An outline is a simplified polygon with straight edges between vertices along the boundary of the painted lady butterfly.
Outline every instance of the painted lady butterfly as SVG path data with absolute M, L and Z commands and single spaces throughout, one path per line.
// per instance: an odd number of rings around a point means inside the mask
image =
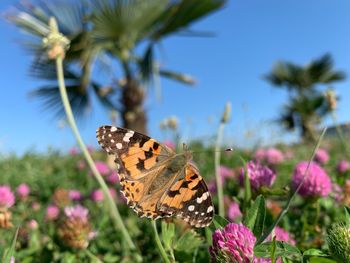
M 110 126 L 102 126 L 97 131 L 97 139 L 102 148 L 109 154 L 114 155 L 120 179 L 122 193 L 126 197 L 128 206 L 132 208 L 141 218 L 143 216 L 154 219 L 165 217 L 175 216 L 180 218 L 187 222 L 192 226 L 199 227 L 206 227 L 211 223 L 214 212 L 214 207 L 207 187 L 197 168 L 191 162 L 192 155 L 188 150 L 178 154 L 168 147 L 145 135 L 127 129 Z

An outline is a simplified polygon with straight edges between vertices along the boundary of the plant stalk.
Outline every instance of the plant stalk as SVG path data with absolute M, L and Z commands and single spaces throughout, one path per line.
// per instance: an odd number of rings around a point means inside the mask
M 221 156 L 220 147 L 223 135 L 224 128 L 225 124 L 224 122 L 221 122 L 219 126 L 217 136 L 215 148 L 214 157 L 215 172 L 217 189 L 218 199 L 218 212 L 219 216 L 224 217 L 225 215 L 224 207 L 223 188 L 223 184 L 222 179 L 220 175 L 220 158 Z
M 288 200 L 286 205 L 285 207 L 280 213 L 274 222 L 268 229 L 257 241 L 255 245 L 258 245 L 262 243 L 271 233 L 275 227 L 276 227 L 283 217 L 288 211 L 290 207 L 291 203 L 294 199 L 299 191 L 305 180 L 310 168 L 310 165 L 313 160 L 317 150 L 319 149 L 321 142 L 326 132 L 327 128 L 324 128 L 319 138 L 315 147 L 314 148 L 313 152 L 309 161 L 306 169 L 304 173 L 302 181 L 300 183 L 297 188 L 292 194 Z
M 115 203 L 111 195 L 105 182 L 95 166 L 94 162 L 85 145 L 81 137 L 75 121 L 69 101 L 65 85 L 63 69 L 63 60 L 61 56 L 56 57 L 56 66 L 58 82 L 60 92 L 62 101 L 66 114 L 68 122 L 72 130 L 78 144 L 94 176 L 98 182 L 106 198 L 106 201 L 108 204 L 111 216 L 115 225 L 117 231 L 121 231 L 124 239 L 129 249 L 136 251 L 136 248 L 128 232 L 125 227 Z
M 155 219 L 151 221 L 152 224 L 154 232 L 154 236 L 156 243 L 157 246 L 161 256 L 162 260 L 166 263 L 170 263 L 170 261 L 161 242 L 158 232 Z
M 244 207 L 244 212 L 246 212 L 247 211 L 249 206 L 250 206 L 250 202 L 252 197 L 251 187 L 250 180 L 248 173 L 248 170 L 247 165 L 245 159 L 241 156 L 239 156 L 240 159 L 244 168 Z

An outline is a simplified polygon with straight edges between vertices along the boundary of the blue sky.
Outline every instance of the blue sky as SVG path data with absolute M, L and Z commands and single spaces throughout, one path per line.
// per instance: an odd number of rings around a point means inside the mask
M 232 105 L 232 120 L 226 128 L 226 144 L 252 145 L 262 138 L 267 142 L 275 142 L 279 140 L 289 140 L 291 136 L 280 131 L 271 121 L 276 117 L 287 97 L 284 91 L 272 87 L 261 78 L 269 71 L 276 60 L 287 60 L 297 63 L 303 64 L 328 52 L 333 55 L 336 68 L 343 70 L 350 76 L 350 17 L 347 13 L 350 9 L 350 0 L 310 0 L 306 1 L 280 0 L 229 1 L 224 9 L 192 26 L 195 29 L 215 32 L 217 36 L 209 38 L 171 37 L 162 42 L 163 55 L 160 62 L 166 67 L 193 75 L 199 81 L 195 87 L 189 87 L 170 81 L 162 81 L 162 100 L 158 101 L 152 93 L 145 106 L 148 110 L 150 134 L 162 141 L 165 137 L 159 130 L 159 123 L 168 116 L 175 115 L 180 119 L 181 132 L 185 141 L 191 138 L 201 138 L 206 140 L 214 134 L 221 113 L 226 102 L 230 101 Z M 1 41 L 0 46 L 0 79 L 2 86 L 0 100 L 0 154 L 11 152 L 22 153 L 28 150 L 45 151 L 49 146 L 67 151 L 74 144 L 74 140 L 68 128 L 59 129 L 57 121 L 52 119 L 50 113 L 42 111 L 37 100 L 28 97 L 28 93 L 38 86 L 38 82 L 28 77 L 27 70 L 31 59 L 17 43 L 22 36 L 17 29 L 1 19 L 0 24 Z M 83 137 L 87 144 L 96 146 L 95 131 L 97 127 L 110 122 L 105 111 L 95 102 L 93 112 L 87 121 L 80 126 Z M 341 100 L 337 114 L 340 122 L 350 121 L 350 91 L 349 79 L 334 86 Z M 0 12 L 4 12 L 17 1 L 2 0 L 0 4 Z M 244 135 L 248 130 L 253 132 L 253 137 L 248 138 Z

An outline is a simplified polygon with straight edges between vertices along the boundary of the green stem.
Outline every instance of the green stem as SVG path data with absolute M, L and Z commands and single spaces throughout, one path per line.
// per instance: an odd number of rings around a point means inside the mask
M 276 236 L 274 236 L 273 239 L 272 243 L 271 246 L 272 244 L 271 255 L 271 263 L 275 263 L 276 261 L 276 254 L 275 256 L 276 250 Z
M 68 122 L 71 128 L 79 146 L 94 176 L 98 182 L 106 198 L 106 202 L 108 203 L 110 212 L 117 231 L 121 231 L 124 239 L 130 249 L 136 250 L 134 243 L 133 243 L 129 234 L 125 227 L 115 203 L 111 195 L 105 182 L 95 166 L 94 162 L 85 145 L 81 137 L 74 118 L 69 101 L 65 85 L 63 69 L 63 60 L 60 56 L 56 58 L 56 66 L 58 82 L 61 97 L 66 114 Z
M 314 228 L 315 229 L 317 225 L 319 219 L 320 213 L 320 205 L 319 200 L 316 200 L 315 207 L 316 205 L 316 213 L 313 224 Z
M 225 215 L 224 207 L 223 188 L 222 180 L 220 176 L 220 159 L 221 155 L 220 148 L 223 135 L 224 127 L 225 126 L 224 122 L 221 122 L 219 126 L 217 136 L 215 148 L 215 154 L 214 158 L 215 170 L 216 181 L 218 198 L 218 212 L 219 216 L 224 217 Z
M 208 245 L 211 246 L 212 246 L 212 233 L 210 229 L 209 228 L 205 228 L 205 234 L 207 242 Z
M 175 251 L 171 248 L 169 251 L 172 261 L 172 262 L 176 262 L 174 252 Z
M 241 156 L 239 154 L 239 157 L 241 161 L 244 168 L 244 201 L 243 212 L 246 212 L 250 206 L 250 202 L 252 198 L 251 187 L 250 181 L 248 173 L 247 165 L 245 159 Z
M 257 240 L 256 245 L 258 245 L 262 243 L 271 233 L 275 227 L 276 227 L 283 217 L 288 211 L 290 207 L 291 203 L 294 199 L 299 191 L 305 180 L 307 175 L 310 168 L 310 165 L 313 160 L 317 150 L 319 149 L 322 140 L 324 136 L 327 129 L 328 128 L 324 128 L 320 136 L 314 149 L 313 150 L 311 157 L 309 161 L 306 169 L 304 173 L 302 181 L 300 183 L 297 188 L 291 195 L 285 207 L 280 213 L 274 222 L 262 236 Z
M 304 243 L 306 236 L 307 229 L 308 227 L 307 218 L 306 214 L 303 214 L 301 218 L 302 226 L 299 242 L 298 242 L 302 248 L 303 246 L 304 248 Z
M 158 232 L 155 219 L 151 221 L 152 224 L 154 232 L 154 236 L 156 243 L 157 246 L 159 251 L 162 258 L 165 263 L 170 263 L 170 260 L 169 260 L 164 248 L 161 242 Z

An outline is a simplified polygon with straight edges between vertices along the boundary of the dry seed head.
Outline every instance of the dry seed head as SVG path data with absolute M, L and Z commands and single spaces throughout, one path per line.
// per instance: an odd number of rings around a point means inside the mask
M 222 116 L 221 122 L 223 123 L 227 123 L 229 121 L 231 113 L 231 103 L 229 102 L 227 102 L 225 106 L 224 112 Z
M 73 207 L 65 207 L 64 211 L 65 217 L 60 225 L 58 229 L 58 233 L 61 238 L 64 242 L 64 243 L 72 248 L 80 249 L 84 249 L 88 247 L 90 240 L 97 234 L 92 229 L 91 225 L 89 222 L 88 215 L 89 211 L 84 206 L 77 205 Z
M 84 249 L 88 247 L 90 238 L 89 237 L 89 236 L 92 231 L 91 225 L 88 221 L 84 221 L 78 218 L 79 219 L 71 218 L 66 218 L 61 224 L 59 228 L 58 229 L 58 233 L 61 238 L 65 243 L 66 244 L 72 248 L 80 249 Z
M 193 76 L 187 75 L 186 74 L 182 76 L 182 78 L 184 82 L 189 84 L 192 85 L 196 84 L 196 80 L 192 77 Z
M 13 225 L 11 221 L 12 215 L 10 211 L 6 210 L 2 210 L 1 212 L 0 210 L 0 229 L 4 229 L 13 227 Z
M 50 18 L 49 24 L 50 28 L 50 32 L 47 36 L 47 37 L 43 38 L 43 44 L 46 49 L 47 47 L 47 54 L 50 59 L 55 59 L 59 57 L 63 58 L 65 57 L 65 53 L 66 51 L 69 47 L 70 42 L 68 38 L 67 38 L 62 34 L 58 31 L 58 27 L 55 19 L 54 18 Z
M 176 116 L 171 116 L 163 120 L 160 124 L 160 129 L 165 130 L 167 129 L 172 130 L 176 130 L 178 127 L 178 120 Z
M 56 189 L 53 195 L 53 200 L 55 204 L 59 207 L 64 207 L 70 204 L 71 202 L 69 195 L 69 191 L 65 189 L 61 188 L 57 188 L 59 189 Z
M 342 203 L 345 205 L 350 205 L 350 183 L 347 181 L 343 188 L 343 196 Z
M 176 117 L 174 116 L 170 116 L 172 117 L 169 117 L 168 121 L 168 125 L 170 129 L 176 130 L 178 125 L 178 121 Z
M 334 89 L 330 88 L 328 89 L 327 89 L 325 93 L 325 97 L 329 106 L 332 111 L 334 111 L 336 109 L 337 105 L 337 100 L 336 95 Z

